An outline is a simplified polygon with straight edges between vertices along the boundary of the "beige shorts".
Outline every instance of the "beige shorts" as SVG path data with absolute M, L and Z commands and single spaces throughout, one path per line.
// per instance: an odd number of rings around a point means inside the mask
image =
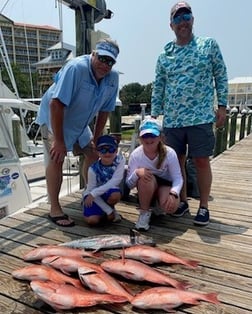
M 54 138 L 53 134 L 49 131 L 47 125 L 45 125 L 45 124 L 41 126 L 41 133 L 43 142 L 44 150 L 44 157 L 45 165 L 47 166 L 49 161 L 50 155 L 50 150 L 52 146 Z M 76 142 L 73 146 L 73 151 L 72 151 L 74 156 L 89 155 L 94 152 L 94 148 L 91 142 L 87 143 L 89 144 L 82 148 L 81 148 L 79 144 L 79 143 Z

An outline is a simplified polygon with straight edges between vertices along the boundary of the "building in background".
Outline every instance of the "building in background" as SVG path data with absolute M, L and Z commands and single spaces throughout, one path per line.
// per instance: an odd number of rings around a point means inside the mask
M 4 42 L 1 42 L 1 47 L 5 45 L 10 63 L 18 66 L 22 74 L 27 74 L 36 73 L 37 71 L 36 67 L 31 66 L 48 56 L 48 49 L 56 44 L 56 43 L 61 42 L 62 35 L 62 31 L 54 27 L 46 25 L 33 25 L 29 24 L 17 23 L 8 18 L 0 13 L 0 26 L 3 36 Z M 2 67 L 3 69 L 4 63 L 1 57 L 0 62 L 1 69 Z
M 239 77 L 229 80 L 229 88 L 228 99 L 228 103 L 231 109 L 233 108 L 231 107 L 237 107 L 237 108 L 240 112 L 244 109 L 252 109 L 252 77 Z
M 38 73 L 38 80 L 37 82 L 39 90 L 39 94 L 42 95 L 48 88 L 52 83 L 52 81 L 59 69 L 69 60 L 75 56 L 75 47 L 71 45 L 67 44 L 63 42 L 59 42 L 47 49 L 47 57 L 33 64 L 36 69 Z

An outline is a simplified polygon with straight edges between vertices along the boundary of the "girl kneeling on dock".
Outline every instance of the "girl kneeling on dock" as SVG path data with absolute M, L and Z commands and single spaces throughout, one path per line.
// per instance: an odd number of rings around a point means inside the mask
M 126 182 L 130 189 L 136 187 L 138 191 L 139 205 L 140 203 L 139 216 L 136 225 L 136 229 L 148 230 L 152 211 L 157 214 L 161 209 L 163 214 L 173 214 L 176 210 L 179 204 L 179 194 L 183 184 L 183 180 L 176 152 L 170 147 L 165 145 L 162 141 L 161 132 L 161 126 L 158 120 L 150 118 L 144 120 L 141 124 L 139 128 L 140 145 L 131 153 L 129 160 Z M 151 210 L 150 208 L 153 200 L 157 200 L 159 208 Z

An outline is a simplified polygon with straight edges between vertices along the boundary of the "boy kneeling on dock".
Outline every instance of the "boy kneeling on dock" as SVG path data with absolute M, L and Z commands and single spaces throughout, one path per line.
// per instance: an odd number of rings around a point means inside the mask
M 125 158 L 120 154 L 118 154 L 118 142 L 112 135 L 104 135 L 98 138 L 96 147 L 99 157 L 99 159 L 90 166 L 88 170 L 88 181 L 87 187 L 83 194 L 83 213 L 85 221 L 91 226 L 97 225 L 103 223 L 104 221 L 115 222 L 121 221 L 121 217 L 115 209 L 115 204 L 119 202 L 122 194 L 119 186 L 124 177 Z

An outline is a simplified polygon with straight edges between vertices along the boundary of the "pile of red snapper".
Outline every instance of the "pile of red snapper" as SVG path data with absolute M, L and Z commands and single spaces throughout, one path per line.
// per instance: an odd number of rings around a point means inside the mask
M 142 309 L 161 309 L 167 312 L 172 312 L 172 309 L 184 304 L 198 305 L 200 300 L 216 304 L 220 304 L 216 293 L 205 293 L 195 292 L 188 290 L 191 286 L 188 282 L 178 281 L 167 274 L 150 266 L 155 263 L 180 264 L 193 269 L 198 268 L 198 262 L 192 260 L 184 259 L 164 251 L 157 247 L 153 247 L 146 245 L 136 245 L 126 248 L 120 252 L 121 258 L 117 259 L 107 260 L 100 263 L 90 262 L 89 258 L 98 259 L 97 253 L 87 251 L 83 249 L 53 245 L 49 245 L 30 250 L 24 257 L 26 262 L 40 261 L 42 264 L 31 264 L 27 266 L 16 270 L 12 272 L 12 276 L 17 279 L 30 281 L 31 288 L 38 298 L 44 301 L 56 310 L 72 309 L 78 307 L 88 307 L 101 304 L 118 303 L 123 303 L 128 302 L 134 307 Z M 133 281 L 146 281 L 158 285 L 135 294 L 128 290 L 113 274 L 116 274 Z M 79 274 L 77 278 L 72 275 L 75 273 Z

